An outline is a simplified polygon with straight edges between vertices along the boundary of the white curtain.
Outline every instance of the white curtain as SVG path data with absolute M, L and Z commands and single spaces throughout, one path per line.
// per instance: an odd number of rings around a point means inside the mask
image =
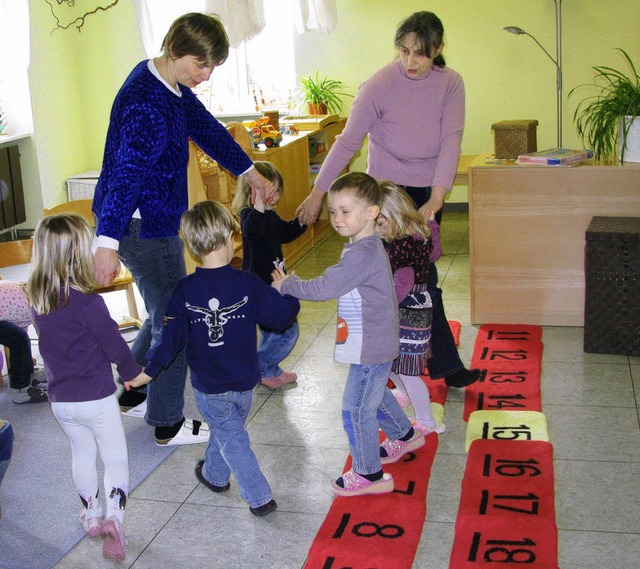
M 222 22 L 228 35 L 231 47 L 235 48 L 239 47 L 242 42 L 250 40 L 261 32 L 265 26 L 265 22 L 263 0 L 205 0 L 205 12 L 210 13 L 217 14 Z
M 136 15 L 145 50 L 148 57 L 154 57 L 160 55 L 160 45 L 172 21 L 181 14 L 191 11 L 202 11 L 219 16 L 229 37 L 231 47 L 237 48 L 243 41 L 247 41 L 260 33 L 265 26 L 263 0 L 191 0 L 187 2 L 172 0 L 172 2 L 155 0 L 134 0 Z
M 152 58 L 161 54 L 160 45 L 164 36 L 160 37 L 154 32 L 154 28 L 147 3 L 147 0 L 134 0 L 135 9 L 138 26 L 140 30 L 144 48 L 148 58 Z
M 315 31 L 327 35 L 333 31 L 337 23 L 337 12 L 335 0 L 294 0 L 296 29 L 300 33 L 305 33 Z

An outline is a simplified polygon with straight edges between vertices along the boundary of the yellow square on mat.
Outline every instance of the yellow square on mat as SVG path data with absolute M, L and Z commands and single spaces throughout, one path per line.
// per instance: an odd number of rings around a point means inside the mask
M 436 423 L 443 423 L 444 409 L 443 405 L 439 404 L 440 403 L 431 402 L 431 407 L 433 415 L 436 421 Z
M 477 439 L 521 441 L 536 440 L 549 441 L 549 437 L 546 419 L 543 413 L 536 411 L 504 411 L 480 410 L 472 413 L 469 418 L 466 434 L 465 448 L 467 452 L 472 442 Z

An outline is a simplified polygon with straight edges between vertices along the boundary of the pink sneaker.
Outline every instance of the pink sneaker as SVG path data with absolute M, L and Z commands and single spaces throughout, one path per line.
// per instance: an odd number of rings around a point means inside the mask
M 392 477 L 389 473 L 384 473 L 381 479 L 372 482 L 361 476 L 351 469 L 342 475 L 344 487 L 338 485 L 335 481 L 331 480 L 331 489 L 336 495 L 345 497 L 352 496 L 391 493 L 394 489 L 394 482 Z
M 386 456 L 381 456 L 381 462 L 383 465 L 397 462 L 407 453 L 422 447 L 425 443 L 424 435 L 416 429 L 413 436 L 407 441 L 385 439 L 381 444 L 381 455 L 383 448 L 386 453 Z
M 412 420 L 412 424 L 413 428 L 421 433 L 425 436 L 429 435 L 431 433 L 435 433 L 439 434 L 444 432 L 447 429 L 443 423 L 436 423 L 436 426 L 433 428 L 431 428 L 421 422 L 417 420 Z
M 122 561 L 125 559 L 125 547 L 127 542 L 122 524 L 117 517 L 111 516 L 102 524 L 103 552 L 103 556 L 107 558 Z
M 101 535 L 101 530 L 103 522 L 103 517 L 87 517 L 87 512 L 86 508 L 83 508 L 80 515 L 80 520 L 87 535 L 93 538 L 97 537 Z

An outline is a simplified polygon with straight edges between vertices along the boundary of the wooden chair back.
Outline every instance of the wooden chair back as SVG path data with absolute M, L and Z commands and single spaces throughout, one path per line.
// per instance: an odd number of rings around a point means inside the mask
M 0 268 L 31 263 L 33 244 L 33 239 L 23 239 L 14 241 L 0 242 Z

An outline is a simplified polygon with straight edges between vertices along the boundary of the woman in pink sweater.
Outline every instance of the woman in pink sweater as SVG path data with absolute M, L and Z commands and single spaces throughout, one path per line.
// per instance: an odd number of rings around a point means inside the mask
M 464 124 L 464 84 L 460 75 L 446 66 L 442 56 L 444 29 L 436 14 L 424 11 L 412 14 L 398 26 L 395 37 L 398 59 L 379 70 L 360 86 L 343 133 L 337 137 L 321 169 L 311 193 L 298 209 L 297 215 L 304 224 L 311 224 L 317 219 L 325 192 L 361 147 L 363 139 L 368 135 L 368 160 L 367 173 L 377 179 L 388 179 L 405 189 L 422 213 L 436 211 L 436 221 L 440 224 L 445 195 L 451 190 L 456 173 Z M 432 358 L 429 362 L 429 372 L 432 378 L 443 377 L 451 387 L 463 387 L 479 379 L 479 370 L 467 370 L 461 361 L 442 305 L 441 290 L 437 286 L 437 270 L 433 264 L 429 271 L 428 289 L 433 301 Z

